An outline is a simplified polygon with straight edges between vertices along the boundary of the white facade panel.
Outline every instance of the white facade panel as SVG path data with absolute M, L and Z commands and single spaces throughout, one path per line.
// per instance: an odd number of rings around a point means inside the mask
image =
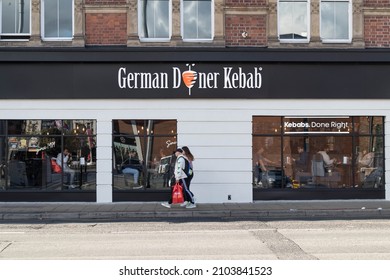
M 97 186 L 102 185 L 112 185 L 112 168 L 110 168 L 110 170 L 101 171 L 96 174 Z
M 228 132 L 234 134 L 247 134 L 247 132 L 251 130 L 252 122 L 236 122 L 232 121 L 228 122 L 222 122 L 210 121 L 208 122 L 185 122 L 181 127 L 181 132 L 184 134 L 195 134 L 193 133 L 200 134 L 225 134 Z
M 99 142 L 99 146 L 106 147 L 111 147 L 112 145 L 112 134 L 98 134 L 97 137 L 97 142 Z
M 236 184 L 232 185 L 222 184 L 210 184 L 210 186 L 206 186 L 200 185 L 194 183 L 191 188 L 195 196 L 197 202 L 210 203 L 244 202 L 252 202 L 252 188 L 248 187 L 247 184 Z
M 245 159 L 239 159 L 235 158 L 237 159 L 199 159 L 195 161 L 194 162 L 194 170 L 207 171 L 227 171 L 231 172 L 240 171 L 247 171 L 252 169 L 251 158 Z
M 98 159 L 96 165 L 96 172 L 99 173 L 107 172 L 107 170 L 110 170 L 111 172 L 112 166 L 112 160 L 110 159 Z
M 107 121 L 99 120 L 97 124 L 97 133 L 100 134 L 106 134 L 110 131 L 112 131 L 112 121 Z M 109 134 L 111 134 L 110 132 Z
M 211 149 L 207 146 L 192 146 L 191 152 L 192 151 L 196 159 L 226 159 L 234 159 L 238 158 L 241 159 L 244 157 L 251 158 L 252 148 L 251 146 L 234 146 L 222 145 Z M 196 165 L 196 160 L 195 163 Z
M 181 136 L 178 138 L 179 146 L 204 146 L 208 147 L 229 146 L 251 146 L 252 137 L 251 134 L 227 134 L 229 133 L 221 134 L 201 134 L 203 135 L 197 134 L 180 134 L 181 130 L 179 128 L 177 133 Z
M 187 145 L 193 151 L 195 158 L 194 166 L 195 176 L 191 188 L 199 202 L 219 203 L 224 202 L 252 202 L 252 117 L 257 115 L 280 116 L 358 116 L 362 115 L 383 116 L 390 120 L 390 101 L 386 100 L 228 100 L 198 100 L 80 100 L 40 101 L 23 100 L 3 100 L 0 104 L 0 119 L 97 119 L 97 197 L 99 202 L 105 202 L 112 201 L 112 126 L 111 119 L 173 119 L 178 121 L 178 146 Z M 386 133 L 385 140 L 386 176 L 386 199 L 390 199 L 389 169 L 390 165 L 390 136 Z M 386 122 L 385 132 L 390 131 L 390 122 Z M 231 200 L 226 199 L 231 194 Z
M 112 202 L 112 185 L 110 184 L 106 184 L 108 185 L 98 185 L 97 188 L 97 203 L 108 203 Z
M 219 184 L 223 182 L 227 184 L 252 184 L 252 172 L 247 171 L 203 171 L 197 170 L 194 177 L 193 182 L 197 184 Z
M 98 160 L 104 159 L 108 159 L 111 160 L 112 156 L 112 147 L 110 146 L 98 146 L 96 150 L 96 152 L 98 156 Z

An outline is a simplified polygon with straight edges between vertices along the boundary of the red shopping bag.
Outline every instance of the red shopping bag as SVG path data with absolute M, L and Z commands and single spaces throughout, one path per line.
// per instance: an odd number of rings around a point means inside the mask
M 184 199 L 182 187 L 179 183 L 177 183 L 173 186 L 172 197 L 172 204 L 180 204 L 184 202 Z

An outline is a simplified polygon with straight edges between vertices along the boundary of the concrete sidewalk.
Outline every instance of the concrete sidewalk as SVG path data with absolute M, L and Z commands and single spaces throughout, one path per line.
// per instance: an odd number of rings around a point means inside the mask
M 118 221 L 140 219 L 164 219 L 168 218 L 195 219 L 209 218 L 218 219 L 321 219 L 386 219 L 390 218 L 390 201 L 386 200 L 336 200 L 328 201 L 313 200 L 309 201 L 261 201 L 249 203 L 198 204 L 196 208 L 188 209 L 175 205 L 170 209 L 161 206 L 160 202 L 141 202 L 94 203 L 34 202 L 0 202 L 0 222 L 45 221 L 53 221 L 80 222 L 93 220 L 110 221 Z

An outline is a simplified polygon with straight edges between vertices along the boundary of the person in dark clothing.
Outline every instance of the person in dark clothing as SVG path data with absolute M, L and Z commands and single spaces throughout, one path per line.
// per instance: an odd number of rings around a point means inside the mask
M 294 158 L 292 159 L 295 164 L 295 169 L 296 171 L 307 172 L 308 168 L 309 160 L 309 156 L 302 146 L 299 146 L 298 148 L 299 158 L 297 159 Z

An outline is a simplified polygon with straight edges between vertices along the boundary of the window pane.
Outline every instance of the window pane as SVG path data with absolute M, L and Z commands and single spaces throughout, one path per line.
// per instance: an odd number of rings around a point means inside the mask
M 377 137 L 374 136 L 370 137 L 358 137 L 355 144 L 356 150 L 356 165 L 357 169 L 356 184 L 358 187 L 365 188 L 378 188 L 383 187 L 383 158 L 384 154 L 383 147 L 383 137 Z
M 58 16 L 58 2 L 57 0 L 51 1 L 46 1 L 48 0 L 44 1 L 44 33 L 45 31 L 44 37 L 58 37 L 58 27 L 59 29 L 57 18 L 58 20 L 57 14 Z
M 383 127 L 384 123 L 382 117 L 370 117 L 367 116 L 363 117 L 354 117 L 354 129 L 355 133 L 363 134 L 364 135 L 377 134 L 381 135 L 385 132 L 383 132 Z
M 211 39 L 212 33 L 212 12 L 211 1 L 207 0 L 201 1 L 191 1 L 183 0 L 183 35 L 184 39 Z
M 324 39 L 349 39 L 349 15 L 348 10 L 349 2 L 321 2 L 321 37 Z
M 6 148 L 7 146 L 6 141 L 6 137 L 0 136 L 0 191 L 3 191 L 7 189 L 6 180 L 7 169 L 6 162 L 7 164 L 7 160 L 6 153 L 7 155 Z M 1 130 L 1 126 L 0 129 L 1 135 L 4 131 Z
M 169 191 L 167 183 L 169 176 L 173 171 L 170 167 L 171 160 L 173 160 L 172 156 L 177 144 L 176 136 L 177 128 L 177 120 L 114 120 L 113 152 L 114 156 L 113 165 L 113 183 L 115 191 L 127 191 L 132 190 L 141 191 L 147 188 L 152 189 L 159 189 L 164 188 Z
M 1 33 L 16 34 L 26 34 L 30 33 L 30 0 L 9 0 L 5 1 L 2 1 L 2 5 L 1 9 L 2 13 L 1 15 L 2 25 L 1 23 L 2 28 Z
M 198 38 L 211 38 L 211 1 L 201 1 L 199 2 L 198 23 L 199 27 L 198 28 Z
M 262 176 L 264 170 L 280 170 L 279 175 L 281 184 L 276 184 L 277 187 L 310 188 L 382 188 L 384 184 L 383 170 L 384 160 L 384 117 L 378 117 L 316 117 L 297 118 L 289 117 L 284 118 L 258 116 L 253 118 L 253 185 L 258 188 L 269 187 L 267 180 L 272 180 L 268 176 L 264 183 Z M 284 133 L 272 132 L 282 122 Z
M 13 189 L 26 189 L 29 191 L 59 191 L 69 189 L 69 185 L 73 185 L 72 190 L 95 190 L 96 184 L 96 136 L 94 133 L 96 126 L 95 120 L 10 120 L 1 123 L 0 129 L 0 133 L 5 134 L 4 126 L 8 124 L 8 137 L 0 137 L 0 156 L 3 160 L 0 164 L 0 170 L 4 175 L 4 180 L 0 180 L 4 190 Z M 64 161 L 65 156 L 61 156 L 66 148 L 69 152 L 69 159 Z
M 169 0 L 155 0 L 149 1 L 140 0 L 140 7 L 141 11 L 140 16 L 141 19 L 140 24 L 140 33 L 142 38 L 169 38 L 170 19 Z
M 114 134 L 133 135 L 145 136 L 148 135 L 176 135 L 176 121 L 170 120 L 150 120 L 146 121 L 142 120 L 114 120 L 113 123 L 114 130 Z
M 282 0 L 279 4 L 279 33 L 280 39 L 307 39 L 308 35 L 307 7 L 307 2 L 282 2 Z
M 280 117 L 271 117 L 261 116 L 259 117 L 253 117 L 253 133 L 256 134 L 281 134 L 281 124 L 282 118 Z
M 42 129 L 41 128 L 42 121 L 40 120 L 12 120 L 8 121 L 8 134 L 15 135 L 37 135 L 41 134 Z
M 72 23 L 73 15 L 72 6 L 73 0 L 59 0 L 47 1 L 44 2 L 44 33 L 45 31 L 44 37 L 49 38 L 57 38 L 61 37 L 64 38 L 68 37 L 72 37 Z
M 72 8 L 72 4 L 73 0 L 60 0 L 59 3 L 59 15 L 58 13 L 59 20 L 58 18 L 59 24 L 58 22 L 59 28 L 59 37 L 72 37 L 72 25 L 73 27 L 72 21 L 73 15 Z
M 283 171 L 281 167 L 281 137 L 254 137 L 253 144 L 253 148 L 254 156 L 253 154 L 254 182 L 254 187 L 271 188 L 281 188 L 284 181 L 284 176 Z

